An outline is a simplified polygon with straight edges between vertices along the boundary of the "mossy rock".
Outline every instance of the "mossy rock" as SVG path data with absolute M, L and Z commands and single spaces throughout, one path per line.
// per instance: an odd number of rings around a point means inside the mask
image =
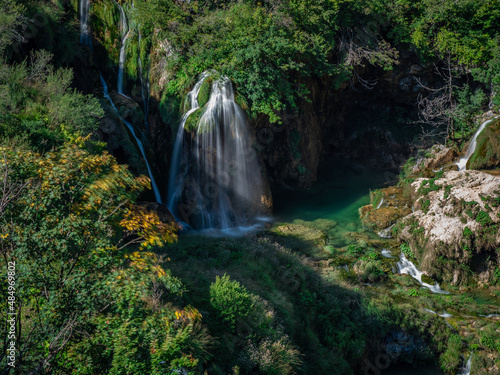
M 475 152 L 471 156 L 467 164 L 467 169 L 493 169 L 500 168 L 500 119 L 496 119 L 486 127 L 477 138 L 477 144 Z
M 198 103 L 200 107 L 203 107 L 209 101 L 211 93 L 211 90 L 214 79 L 212 76 L 208 76 L 203 82 L 200 88 L 200 90 L 198 94 Z
M 184 127 L 185 130 L 191 133 L 197 131 L 199 122 L 204 112 L 203 108 L 199 108 L 189 115 L 189 116 L 186 121 L 186 123 Z
M 395 223 L 399 219 L 412 212 L 407 208 L 402 209 L 394 207 L 383 207 L 379 209 L 375 209 L 370 205 L 362 207 L 361 218 L 363 225 L 369 228 L 376 230 L 381 230 L 386 228 Z

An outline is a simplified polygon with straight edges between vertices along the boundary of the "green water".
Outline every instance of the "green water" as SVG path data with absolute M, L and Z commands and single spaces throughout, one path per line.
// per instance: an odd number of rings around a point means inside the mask
M 359 208 L 370 203 L 369 191 L 385 187 L 394 182 L 395 174 L 387 170 L 368 168 L 348 160 L 330 160 L 319 166 L 318 180 L 310 189 L 294 190 L 279 188 L 273 189 L 274 214 L 278 221 L 301 223 L 306 222 L 313 227 L 317 226 L 328 227 L 327 232 L 329 244 L 339 247 L 347 245 L 351 242 L 345 234 L 350 233 L 361 233 L 370 237 L 377 237 L 374 233 L 363 229 L 359 216 Z
M 394 172 L 381 169 L 367 168 L 354 162 L 346 160 L 330 160 L 321 165 L 318 174 L 318 180 L 310 189 L 296 190 L 277 188 L 273 189 L 274 214 L 278 222 L 300 224 L 324 231 L 327 235 L 329 244 L 338 247 L 346 246 L 360 238 L 379 238 L 377 234 L 363 228 L 359 215 L 359 208 L 370 203 L 369 192 L 373 190 L 386 187 L 394 184 L 396 176 Z M 437 375 L 443 373 L 436 367 L 431 365 L 415 369 L 410 366 L 399 365 L 398 367 L 380 370 L 379 374 L 396 375 L 404 374 L 427 375 Z

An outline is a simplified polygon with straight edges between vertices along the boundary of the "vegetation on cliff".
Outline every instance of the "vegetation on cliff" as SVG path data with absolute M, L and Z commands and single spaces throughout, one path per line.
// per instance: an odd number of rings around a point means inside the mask
M 380 255 L 388 249 L 413 259 L 421 255 L 409 238 L 401 246 L 390 240 L 373 239 L 363 231 L 342 234 L 342 246 L 329 240 L 337 223 L 325 220 L 278 224 L 271 230 L 241 239 L 215 239 L 189 235 L 177 243 L 176 226 L 137 201 L 150 184 L 145 176 L 135 176 L 108 153 L 98 128 L 105 113 L 97 96 L 76 90 L 83 68 L 98 83 L 98 71 L 106 75 L 116 69 L 121 39 L 118 8 L 112 0 L 93 1 L 94 67 L 90 67 L 90 49 L 78 44 L 76 1 L 2 0 L 0 9 L 0 270 L 6 276 L 9 262 L 16 263 L 15 305 L 16 363 L 18 373 L 91 374 L 162 374 L 168 372 L 234 374 L 352 373 L 367 370 L 380 355 L 390 356 L 394 364 L 438 364 L 446 374 L 456 373 L 466 349 L 481 351 L 473 362 L 477 373 L 498 367 L 499 344 L 496 324 L 476 316 L 478 323 L 457 319 L 447 323 L 422 309 L 455 309 L 467 314 L 491 314 L 496 304 L 459 293 L 458 286 L 449 286 L 456 295 L 434 295 L 411 279 L 391 272 L 395 262 Z M 320 79 L 333 89 L 354 85 L 370 88 L 368 69 L 391 70 L 402 52 L 414 52 L 422 65 L 435 63 L 443 75 L 425 103 L 438 110 L 425 120 L 439 124 L 453 140 L 461 141 L 473 131 L 473 113 L 486 105 L 486 97 L 500 90 L 498 24 L 498 1 L 446 0 L 437 5 L 432 0 L 316 0 L 210 1 L 138 0 L 133 4 L 120 0 L 134 30 L 127 48 L 130 58 L 125 67 L 129 79 L 147 78 L 149 74 L 138 75 L 139 60 L 161 79 L 151 82 L 165 122 L 174 129 L 182 111 L 183 97 L 203 70 L 215 69 L 235 82 L 238 100 L 251 117 L 279 123 L 286 114 L 299 115 L 303 104 L 311 99 L 309 82 Z M 461 254 L 468 255 L 472 244 L 479 241 L 469 222 L 483 229 L 485 237 L 498 229 L 498 219 L 489 214 L 497 211 L 498 193 L 477 202 L 460 202 L 466 224 L 461 232 Z M 434 177 L 419 182 L 420 208 L 427 213 L 432 209 L 430 195 L 438 193 L 450 200 L 455 191 Z M 366 211 L 369 217 L 384 199 L 385 209 L 408 201 L 385 190 L 372 194 L 378 200 Z M 388 226 L 410 207 L 400 207 L 377 219 Z M 0 301 L 2 335 L 7 332 L 8 299 Z M 6 335 L 0 356 L 2 373 L 16 373 L 6 363 Z M 487 283 L 500 285 L 500 272 L 489 267 Z M 300 159 L 299 134 L 293 132 L 292 154 Z M 200 105 L 205 104 L 210 91 L 208 83 L 200 90 Z M 461 77 L 471 75 L 471 88 L 457 88 Z M 0 287 L 2 297 L 13 290 L 4 277 Z M 450 265 L 470 275 L 467 261 Z M 415 176 L 408 175 L 402 183 L 409 190 Z M 414 223 L 413 237 L 421 236 L 422 230 Z M 484 146 L 487 159 L 498 153 Z M 498 250 L 488 248 L 488 254 L 498 256 Z M 498 107 L 498 93 L 490 99 Z

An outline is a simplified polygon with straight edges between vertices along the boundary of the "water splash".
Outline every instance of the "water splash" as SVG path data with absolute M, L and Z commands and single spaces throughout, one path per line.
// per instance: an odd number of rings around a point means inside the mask
M 88 25 L 90 9 L 90 0 L 80 0 L 80 43 L 82 44 L 91 46 L 91 41 L 89 27 Z
M 183 117 L 177 135 L 173 153 L 169 189 L 168 207 L 180 220 L 187 221 L 196 229 L 210 229 L 227 230 L 228 228 L 248 226 L 249 220 L 262 213 L 263 182 L 255 151 L 251 146 L 251 138 L 244 112 L 235 101 L 232 85 L 229 79 L 222 77 L 212 81 L 210 99 L 201 109 L 197 98 L 203 83 L 211 73 L 204 73 L 186 99 L 189 109 Z M 186 124 L 190 116 L 196 116 L 190 127 L 186 130 Z
M 125 120 L 120 114 L 113 101 L 109 94 L 108 86 L 101 74 L 100 78 L 103 88 L 103 96 L 108 100 L 122 122 L 127 126 L 129 130 L 132 134 L 135 139 L 138 146 L 140 150 L 146 165 L 155 197 L 158 203 L 162 203 L 161 196 L 153 175 L 152 171 L 146 157 L 145 151 L 142 142 L 139 137 L 137 137 L 135 130 L 131 123 Z
M 395 224 L 392 225 L 378 232 L 379 237 L 386 239 L 391 239 L 393 238 L 392 234 L 392 230 Z
M 386 258 L 396 258 L 391 254 L 393 253 L 389 250 L 384 248 L 384 249 L 381 250 L 381 255 Z
M 460 172 L 466 170 L 466 166 L 469 159 L 471 157 L 475 150 L 477 145 L 477 139 L 479 135 L 485 128 L 488 125 L 495 119 L 499 117 L 500 117 L 500 115 L 493 118 L 482 123 L 478 130 L 475 133 L 467 149 L 466 153 L 456 164 L 458 167 Z
M 417 269 L 415 265 L 405 257 L 404 253 L 401 253 L 400 260 L 397 264 L 398 273 L 407 274 L 415 279 L 423 286 L 429 289 L 434 293 L 448 294 L 450 293 L 440 288 L 439 284 L 431 285 L 422 281 L 422 277 L 423 273 Z

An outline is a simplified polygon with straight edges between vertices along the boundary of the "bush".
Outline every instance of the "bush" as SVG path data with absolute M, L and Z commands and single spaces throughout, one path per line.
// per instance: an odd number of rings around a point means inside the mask
M 253 308 L 252 296 L 238 281 L 231 281 L 229 275 L 224 274 L 222 278 L 217 275 L 215 283 L 212 283 L 210 287 L 210 300 L 211 304 L 219 313 L 231 326 L 234 329 L 236 322 L 242 318 L 247 317 Z
M 400 245 L 401 252 L 402 251 L 408 259 L 414 259 L 415 257 L 415 256 L 409 245 L 405 243 L 404 243 Z

